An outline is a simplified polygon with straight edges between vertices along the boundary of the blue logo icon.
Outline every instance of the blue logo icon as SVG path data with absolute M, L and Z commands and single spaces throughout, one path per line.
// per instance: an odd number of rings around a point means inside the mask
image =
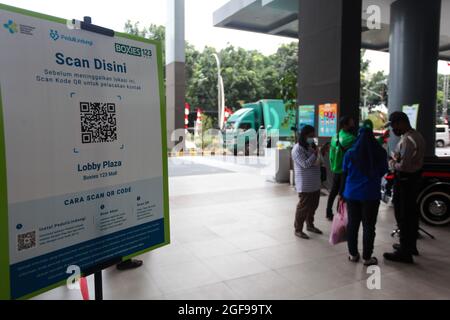
M 54 40 L 55 41 L 57 41 L 60 37 L 58 31 L 56 30 L 51 29 L 50 32 L 50 38 Z
M 21 224 L 17 224 L 16 228 L 17 230 L 21 230 L 23 227 L 23 225 Z
M 16 33 L 17 31 L 18 33 L 18 28 L 16 23 L 12 20 L 9 20 L 8 22 L 3 25 L 5 29 L 6 29 L 12 34 Z

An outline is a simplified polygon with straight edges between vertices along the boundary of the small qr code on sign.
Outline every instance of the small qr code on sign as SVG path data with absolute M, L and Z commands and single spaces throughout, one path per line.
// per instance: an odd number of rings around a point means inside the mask
M 31 249 L 35 247 L 36 245 L 36 232 L 34 231 L 26 233 L 22 234 L 19 234 L 17 240 L 18 240 L 17 245 L 18 243 L 18 251 L 21 251 Z
M 101 143 L 117 141 L 117 130 L 116 109 L 116 105 L 113 103 L 85 102 L 81 102 L 80 105 L 81 133 L 82 144 Z

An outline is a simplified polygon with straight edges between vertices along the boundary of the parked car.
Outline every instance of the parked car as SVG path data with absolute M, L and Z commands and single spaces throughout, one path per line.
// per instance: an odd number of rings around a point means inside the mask
M 436 128 L 436 146 L 440 148 L 442 148 L 450 144 L 450 133 L 449 126 L 447 125 L 437 125 Z

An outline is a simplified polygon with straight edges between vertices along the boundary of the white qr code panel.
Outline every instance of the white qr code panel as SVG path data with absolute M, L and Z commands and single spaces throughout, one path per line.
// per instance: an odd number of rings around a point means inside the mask
M 83 144 L 100 143 L 117 142 L 117 129 L 116 108 L 116 104 L 112 103 L 92 102 L 80 102 L 80 109 L 81 131 L 81 139 Z

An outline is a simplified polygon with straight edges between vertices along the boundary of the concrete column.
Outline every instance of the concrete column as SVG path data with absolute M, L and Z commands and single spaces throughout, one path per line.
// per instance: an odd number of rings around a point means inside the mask
M 185 74 L 185 0 L 168 0 L 168 16 L 166 28 L 166 93 L 167 115 L 167 121 L 168 139 L 169 147 L 173 147 L 174 143 L 171 140 L 171 135 L 174 130 L 184 128 L 184 116 L 186 83 Z
M 437 68 L 439 53 L 439 44 L 441 9 L 441 0 L 416 1 L 404 0 L 398 0 L 391 5 L 390 65 L 389 98 L 389 112 L 401 111 L 403 105 L 420 104 L 417 129 L 421 132 L 427 143 L 427 156 L 435 156 L 436 99 L 437 87 Z M 390 138 L 390 148 L 394 147 L 398 139 Z
M 349 115 L 359 121 L 360 73 L 362 0 L 299 0 L 299 72 L 298 97 L 299 105 L 317 105 L 325 103 L 338 103 L 340 110 L 340 116 Z
M 326 103 L 337 103 L 340 109 L 339 116 L 350 115 L 358 122 L 359 119 L 360 77 L 362 0 L 299 0 L 299 58 L 298 105 L 318 105 Z M 331 173 L 329 169 L 329 160 L 324 163 L 328 170 L 328 179 L 326 186 L 331 188 Z M 318 128 L 318 117 L 316 113 L 316 128 Z M 323 138 L 320 143 L 331 139 Z

